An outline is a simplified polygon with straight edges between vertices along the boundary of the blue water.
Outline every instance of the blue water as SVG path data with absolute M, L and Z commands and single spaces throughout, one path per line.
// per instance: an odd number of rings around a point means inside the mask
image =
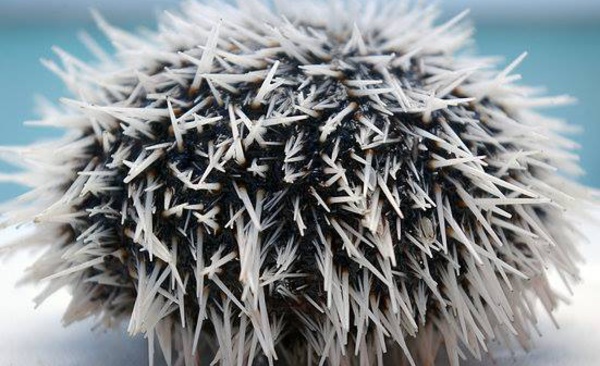
M 595 187 L 600 187 L 600 25 L 510 25 L 479 26 L 476 36 L 476 50 L 483 55 L 505 55 L 508 62 L 526 50 L 530 55 L 518 70 L 524 77 L 523 82 L 530 85 L 545 86 L 551 94 L 570 94 L 579 100 L 578 105 L 549 110 L 549 114 L 567 119 L 583 128 L 583 133 L 573 136 L 581 145 L 581 164 L 588 173 L 579 180 Z M 22 126 L 22 122 L 36 118 L 34 96 L 39 95 L 54 100 L 67 93 L 57 78 L 40 64 L 39 58 L 53 58 L 51 47 L 57 45 L 84 59 L 91 58 L 79 41 L 76 34 L 83 28 L 98 36 L 93 27 L 79 25 L 30 27 L 0 26 L 0 145 L 20 144 L 59 135 L 56 130 Z M 24 192 L 23 188 L 15 185 L 0 184 L 0 201 Z M 1 165 L 0 169 L 7 169 L 6 165 Z

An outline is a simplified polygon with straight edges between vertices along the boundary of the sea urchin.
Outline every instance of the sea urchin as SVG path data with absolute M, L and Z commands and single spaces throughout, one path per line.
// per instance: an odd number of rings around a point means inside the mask
M 478 358 L 492 338 L 513 334 L 525 345 L 535 317 L 536 300 L 551 312 L 559 299 L 547 279 L 551 268 L 569 281 L 577 278 L 575 235 L 563 212 L 579 205 L 586 192 L 563 176 L 578 171 L 571 142 L 560 136 L 564 124 L 533 112 L 534 107 L 559 103 L 566 98 L 541 98 L 514 82 L 519 78 L 511 73 L 522 57 L 498 73 L 492 61 L 457 53 L 472 34 L 460 16 L 436 26 L 436 7 L 372 1 L 360 3 L 333 1 L 278 1 L 276 13 L 262 1 L 241 1 L 237 4 L 186 2 L 178 14 L 165 13 L 157 31 L 133 34 L 114 28 L 98 17 L 98 23 L 114 44 L 116 57 L 108 56 L 87 38 L 100 61 L 89 65 L 58 49 L 61 65 L 46 63 L 71 89 L 75 99 L 63 99 L 63 108 L 49 108 L 39 124 L 66 129 L 63 139 L 26 147 L 6 148 L 25 169 L 13 177 L 33 189 L 6 209 L 6 224 L 34 221 L 34 232 L 26 239 L 49 247 L 30 272 L 29 279 L 50 281 L 39 301 L 63 286 L 72 287 L 73 297 L 65 316 L 66 323 L 95 315 L 108 325 L 128 320 L 130 334 L 146 333 L 152 351 L 156 335 L 167 361 L 196 365 L 200 343 L 216 343 L 215 361 L 225 365 L 243 365 L 258 362 L 298 364 L 381 364 L 389 354 L 419 364 L 433 364 L 440 347 L 455 366 L 466 350 Z

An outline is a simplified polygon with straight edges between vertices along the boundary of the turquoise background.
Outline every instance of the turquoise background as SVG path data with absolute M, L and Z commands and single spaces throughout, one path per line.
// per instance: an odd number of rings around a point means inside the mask
M 547 114 L 564 118 L 581 127 L 582 132 L 572 137 L 582 145 L 580 152 L 581 163 L 588 174 L 578 179 L 594 187 L 600 187 L 600 22 L 587 21 L 580 24 L 548 22 L 544 23 L 526 22 L 499 24 L 477 24 L 474 49 L 480 55 L 502 55 L 509 62 L 524 51 L 530 52 L 528 57 L 518 70 L 523 76 L 522 84 L 538 86 L 545 86 L 550 94 L 569 94 L 579 99 L 576 105 L 547 110 Z M 93 25 L 76 23 L 61 26 L 51 23 L 27 24 L 23 25 L 16 22 L 0 22 L 0 145 L 23 144 L 58 135 L 60 131 L 44 128 L 23 126 L 23 121 L 35 119 L 35 95 L 41 95 L 54 102 L 67 93 L 59 79 L 41 65 L 40 58 L 54 58 L 51 47 L 56 45 L 84 59 L 89 59 L 90 55 L 76 37 L 83 28 L 99 39 L 103 39 Z M 24 188 L 11 184 L 0 184 L 0 202 L 24 192 Z M 12 169 L 3 163 L 0 170 L 6 171 Z

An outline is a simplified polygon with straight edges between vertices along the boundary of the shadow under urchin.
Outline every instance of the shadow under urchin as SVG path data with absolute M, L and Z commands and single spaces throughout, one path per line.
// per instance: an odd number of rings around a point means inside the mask
M 146 333 L 152 358 L 155 335 L 168 363 L 192 365 L 199 363 L 198 347 L 208 342 L 214 346 L 211 357 L 222 364 L 381 364 L 385 358 L 432 365 L 441 349 L 455 366 L 467 353 L 479 357 L 498 336 L 528 345 L 532 326 L 536 325 L 536 301 L 550 313 L 561 299 L 547 279 L 552 268 L 568 282 L 577 279 L 576 232 L 563 214 L 581 205 L 587 193 L 563 175 L 579 171 L 571 142 L 560 135 L 566 128 L 563 122 L 537 114 L 533 108 L 565 102 L 566 98 L 538 98 L 511 73 L 522 57 L 498 73 L 492 61 L 459 53 L 473 30 L 462 22 L 464 13 L 444 24 L 435 25 L 436 7 L 382 2 L 279 2 L 276 12 L 258 0 L 235 4 L 186 2 L 178 14 L 164 13 L 157 31 L 129 35 L 97 19 L 115 47 L 116 56 L 105 55 L 88 39 L 101 61 L 90 66 L 59 50 L 62 66 L 47 62 L 75 94 L 38 123 L 66 129 L 64 139 L 15 149 L 25 170 L 14 178 L 31 186 L 33 190 L 7 209 L 8 223 L 34 222 L 37 232 L 30 239 L 49 248 L 28 274 L 29 280 L 50 280 L 39 301 L 65 285 L 72 288 L 73 298 L 64 318 L 68 322 L 96 315 L 107 326 L 126 320 L 130 334 Z

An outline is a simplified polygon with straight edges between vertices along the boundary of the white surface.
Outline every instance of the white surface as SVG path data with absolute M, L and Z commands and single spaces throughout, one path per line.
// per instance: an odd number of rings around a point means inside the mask
M 59 291 L 36 309 L 32 299 L 41 291 L 42 287 L 26 286 L 15 287 L 15 283 L 19 280 L 27 266 L 40 254 L 24 251 L 0 260 L 0 366 L 93 366 L 148 365 L 146 341 L 142 337 L 130 338 L 124 330 L 114 331 L 91 330 L 95 324 L 93 319 L 63 327 L 61 319 L 70 298 L 66 290 Z M 0 245 L 15 236 L 11 231 L 1 231 L 0 236 Z
M 36 310 L 32 300 L 40 289 L 31 286 L 13 287 L 26 267 L 34 258 L 31 253 L 21 252 L 16 255 L 0 260 L 0 344 L 0 365 L 54 365 L 69 366 L 88 365 L 92 366 L 109 365 L 148 365 L 146 341 L 142 338 L 130 339 L 124 331 L 105 332 L 91 331 L 94 321 L 86 321 L 64 328 L 59 321 L 70 297 L 65 291 L 57 293 Z M 465 366 L 490 365 L 596 366 L 600 364 L 600 239 L 600 227 L 591 224 L 582 228 L 590 243 L 582 243 L 581 251 L 588 262 L 582 266 L 583 282 L 575 287 L 571 305 L 560 308 L 555 315 L 561 329 L 556 329 L 547 316 L 540 311 L 540 329 L 542 337 L 535 339 L 536 347 L 527 353 L 523 352 L 511 353 L 501 349 L 496 349 L 494 359 L 489 358 L 482 362 L 468 361 Z M 14 234 L 3 232 L 0 236 L 0 243 L 5 242 Z M 600 209 L 594 215 L 600 220 Z
M 542 366 L 595 366 L 600 365 L 600 227 L 598 223 L 584 226 L 582 231 L 589 241 L 581 244 L 581 251 L 586 262 L 581 267 L 582 282 L 573 288 L 573 294 L 570 305 L 562 305 L 554 315 L 560 328 L 556 328 L 548 317 L 543 311 L 539 311 L 541 337 L 534 337 L 535 347 L 528 352 L 520 351 L 513 354 L 504 350 L 495 350 L 494 359 L 490 358 L 483 362 L 469 361 L 464 366 L 521 365 Z M 600 220 L 600 210 L 596 210 L 594 217 Z

